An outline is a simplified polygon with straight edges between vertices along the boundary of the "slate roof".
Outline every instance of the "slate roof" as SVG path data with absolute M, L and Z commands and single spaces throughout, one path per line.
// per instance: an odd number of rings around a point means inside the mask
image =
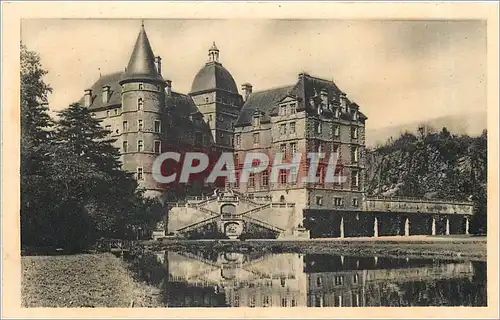
M 251 123 L 253 113 L 258 110 L 264 114 L 262 121 L 268 121 L 269 117 L 278 113 L 278 102 L 287 96 L 292 96 L 298 101 L 297 110 L 303 110 L 314 111 L 313 107 L 309 105 L 309 101 L 312 97 L 316 102 L 320 102 L 320 95 L 322 90 L 328 92 L 329 100 L 339 101 L 339 97 L 342 92 L 333 81 L 317 78 L 302 72 L 300 75 L 297 82 L 293 85 L 271 89 L 250 94 L 243 106 L 236 124 L 238 126 L 243 126 Z M 366 119 L 365 115 L 360 113 L 361 118 Z
M 205 66 L 198 72 L 193 81 L 190 93 L 193 94 L 217 89 L 237 94 L 238 92 L 236 84 L 232 76 L 227 69 L 226 69 L 218 62 L 213 61 L 205 64 Z
M 123 80 L 147 80 L 145 79 L 163 81 L 162 76 L 157 71 L 155 64 L 155 58 L 148 38 L 143 25 L 138 36 L 132 53 L 125 73 L 123 75 Z
M 100 109 L 106 107 L 116 106 L 121 104 L 121 86 L 119 83 L 123 76 L 123 72 L 117 72 L 101 76 L 91 87 L 92 93 L 92 97 L 91 104 L 89 109 Z M 110 96 L 107 103 L 103 104 L 102 99 L 102 88 L 105 86 L 110 86 Z M 84 103 L 84 98 L 82 97 L 79 101 L 80 105 Z
M 264 122 L 269 119 L 269 115 L 274 108 L 277 102 L 290 93 L 294 91 L 295 85 L 290 85 L 288 86 L 271 89 L 250 94 L 242 108 L 238 119 L 236 125 L 241 126 L 246 125 L 251 123 L 253 114 L 257 109 L 264 114 L 262 121 Z

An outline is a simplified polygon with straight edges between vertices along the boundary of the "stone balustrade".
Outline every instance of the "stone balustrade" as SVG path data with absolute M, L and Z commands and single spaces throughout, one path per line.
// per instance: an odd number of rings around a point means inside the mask
M 473 215 L 473 204 L 469 202 L 440 201 L 434 200 L 410 199 L 398 198 L 367 198 L 364 203 L 363 208 L 364 211 L 414 213 L 425 213 L 448 214 Z

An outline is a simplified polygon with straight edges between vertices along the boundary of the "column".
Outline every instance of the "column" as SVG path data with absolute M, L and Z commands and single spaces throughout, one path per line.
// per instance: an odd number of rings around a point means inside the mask
M 378 220 L 376 216 L 374 219 L 374 237 L 378 237 Z
M 340 226 L 340 238 L 344 238 L 344 221 L 343 217 L 341 217 Z
M 405 236 L 409 236 L 410 235 L 410 231 L 409 218 L 407 218 L 409 217 L 405 218 Z
M 469 235 L 469 218 L 467 217 L 465 217 L 465 234 L 468 235 Z
M 374 258 L 374 265 L 376 266 L 378 263 L 378 258 L 376 255 Z
M 450 235 L 450 228 L 449 217 L 446 217 L 446 235 Z
M 434 216 L 433 215 L 432 220 L 431 229 L 432 235 L 436 235 L 436 220 Z
M 344 257 L 342 254 L 340 257 L 341 261 L 341 265 L 344 265 Z

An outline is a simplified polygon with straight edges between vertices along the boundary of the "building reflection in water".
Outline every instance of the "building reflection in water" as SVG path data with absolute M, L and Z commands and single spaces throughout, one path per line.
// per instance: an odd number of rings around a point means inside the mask
M 168 272 L 168 278 L 163 281 L 162 288 L 165 305 L 169 307 L 349 307 L 376 306 L 409 306 L 460 305 L 479 306 L 486 305 L 486 263 L 441 261 L 420 259 L 416 260 L 373 257 L 353 257 L 318 254 L 309 254 L 305 255 L 293 253 L 271 254 L 258 253 L 174 252 L 157 253 L 158 260 Z

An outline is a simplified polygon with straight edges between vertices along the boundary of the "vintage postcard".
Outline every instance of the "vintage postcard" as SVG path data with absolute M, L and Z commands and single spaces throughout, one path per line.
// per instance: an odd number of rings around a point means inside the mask
M 498 3 L 272 3 L 172 2 L 32 3 L 10 2 L 2 4 L 2 266 L 2 317 L 51 317 L 326 318 L 450 318 L 498 318 L 498 14 Z

